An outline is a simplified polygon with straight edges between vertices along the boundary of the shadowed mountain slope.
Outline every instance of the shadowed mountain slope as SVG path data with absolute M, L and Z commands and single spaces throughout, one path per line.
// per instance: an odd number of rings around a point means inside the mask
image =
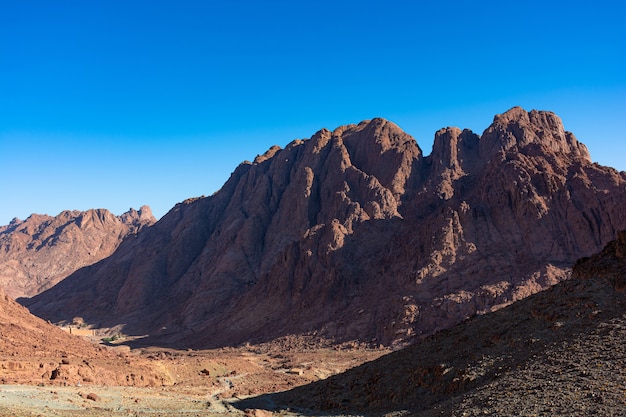
M 118 217 L 104 209 L 82 211 L 65 211 L 54 217 L 46 215 L 33 214 L 23 221 L 15 219 L 8 225 L 0 227 L 0 284 L 8 295 L 14 298 L 35 295 L 53 286 L 61 280 L 80 268 L 98 261 L 111 255 L 127 235 L 137 233 L 144 227 L 156 222 L 149 208 L 145 206 L 136 211 L 132 209 Z
M 418 416 L 472 416 L 487 415 L 508 416 L 531 415 L 624 415 L 626 411 L 625 389 L 626 359 L 626 237 L 625 230 L 599 254 L 578 261 L 574 267 L 573 278 L 493 313 L 479 316 L 427 338 L 411 346 L 322 381 L 288 391 L 244 400 L 236 404 L 241 408 L 294 409 L 305 415 L 319 415 L 323 413 L 382 415 L 390 412 Z
M 145 342 L 187 347 L 212 347 L 270 340 L 287 335 L 302 335 L 323 343 L 346 343 L 401 346 L 478 314 L 500 308 L 568 278 L 573 261 L 596 252 L 626 226 L 626 173 L 592 163 L 586 149 L 551 111 L 526 111 L 517 107 L 497 117 L 481 137 L 469 131 L 450 127 L 436 132 L 432 153 L 425 158 L 415 140 L 389 121 L 378 119 L 318 132 L 308 140 L 294 140 L 284 148 L 273 147 L 253 161 L 240 164 L 220 191 L 209 197 L 189 200 L 177 205 L 154 226 L 125 241 L 111 257 L 73 274 L 50 290 L 24 302 L 33 312 L 52 321 L 70 320 L 78 314 L 93 325 L 108 327 L 123 323 L 127 334 L 149 334 Z

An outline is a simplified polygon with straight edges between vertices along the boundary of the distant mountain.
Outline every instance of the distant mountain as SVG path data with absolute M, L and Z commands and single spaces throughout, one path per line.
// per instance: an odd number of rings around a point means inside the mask
M 626 415 L 626 404 L 624 400 L 624 381 L 626 362 L 626 230 L 598 254 L 578 261 L 574 267 L 573 278 L 493 313 L 475 317 L 402 350 L 392 353 L 336 376 L 288 391 L 244 400 L 236 405 L 241 408 L 266 408 L 270 403 L 278 410 L 289 408 L 304 415 L 317 415 L 323 413 L 380 415 L 402 411 L 401 415 L 424 416 L 469 416 L 570 415 L 593 416 Z
M 493 311 L 569 278 L 573 261 L 597 252 L 626 225 L 626 173 L 592 163 L 588 152 L 554 113 L 516 108 L 497 116 L 481 136 L 453 127 L 436 132 L 432 153 L 425 157 L 415 140 L 394 124 L 381 118 L 319 132 L 308 140 L 294 140 L 283 149 L 274 146 L 251 162 L 241 163 L 218 193 L 178 204 L 155 225 L 124 241 L 112 256 L 75 273 L 47 291 L 25 302 L 34 313 L 53 321 L 71 320 L 76 314 L 96 325 L 109 327 L 123 323 L 128 334 L 150 334 L 146 342 L 192 347 L 209 347 L 265 341 L 293 334 L 317 343 L 343 343 L 402 346 L 478 314 Z
M 156 222 L 148 206 L 144 206 L 138 211 L 132 209 L 118 217 L 103 209 L 82 211 L 64 211 L 55 217 L 45 215 L 33 214 L 24 221 L 15 218 L 9 225 L 0 227 L 0 286 L 13 298 L 35 295 L 51 287 L 78 269 L 96 262 L 112 254 L 126 236 L 137 233 L 144 227 Z

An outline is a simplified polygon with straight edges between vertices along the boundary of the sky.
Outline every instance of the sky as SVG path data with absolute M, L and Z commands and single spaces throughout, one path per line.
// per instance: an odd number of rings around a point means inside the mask
M 240 162 L 253 159 L 275 144 L 283 147 L 296 138 L 309 138 L 318 130 L 378 117 L 390 119 L 415 138 L 426 155 L 430 153 L 435 132 L 442 127 L 456 126 L 482 133 L 496 115 L 514 106 L 555 112 L 580 141 L 587 145 L 594 161 L 626 171 L 626 142 L 623 123 L 626 115 L 626 6 L 617 1 L 572 2 L 556 1 L 497 2 L 483 1 L 262 1 L 28 1 L 0 0 L 0 226 L 17 217 L 23 220 L 32 213 L 55 215 L 66 209 L 106 208 L 117 214 L 147 204 L 158 219 L 179 201 L 216 192 Z

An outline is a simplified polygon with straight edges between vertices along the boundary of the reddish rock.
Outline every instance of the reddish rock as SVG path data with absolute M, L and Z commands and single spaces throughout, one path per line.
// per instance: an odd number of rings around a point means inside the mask
M 244 412 L 246 417 L 272 417 L 273 413 L 269 411 L 260 409 L 245 409 Z
M 100 396 L 94 393 L 88 393 L 85 398 L 92 401 L 96 402 L 101 400 Z
M 148 206 L 144 206 L 138 211 L 133 209 L 119 216 L 115 216 L 107 210 L 101 209 L 84 211 L 64 211 L 55 217 L 34 214 L 24 221 L 14 219 L 9 225 L 0 227 L 0 284 L 6 293 L 14 298 L 35 295 L 44 290 L 49 288 L 79 268 L 92 264 L 112 254 L 124 238 L 138 232 L 145 226 L 153 224 L 155 220 Z
M 619 372 L 626 366 L 624 341 L 626 294 L 613 285 L 626 277 L 626 259 L 618 254 L 626 247 L 626 232 L 620 232 L 618 240 L 611 242 L 599 253 L 576 262 L 572 278 L 496 312 L 478 316 L 426 338 L 404 349 L 396 351 L 327 379 L 288 390 L 242 400 L 235 405 L 241 409 L 260 407 L 276 411 L 292 408 L 306 410 L 315 415 L 392 415 L 400 413 L 415 416 L 452 415 L 487 415 L 512 416 L 536 414 L 536 410 L 549 410 L 549 415 L 599 415 L 624 414 L 626 407 L 623 401 L 623 375 Z M 595 394 L 578 395 L 581 391 Z
M 70 385 L 88 384 L 101 385 L 126 385 L 147 386 L 160 385 L 165 381 L 169 381 L 169 377 L 158 368 L 136 358 L 130 360 L 93 343 L 81 337 L 75 336 L 33 315 L 24 307 L 5 294 L 0 287 L 0 381 L 18 384 L 33 384 Z M 140 378 L 128 381 L 118 377 L 130 371 L 140 374 Z
M 309 140 L 295 140 L 283 149 L 274 146 L 267 153 L 237 167 L 220 191 L 209 197 L 189 200 L 177 205 L 154 226 L 123 242 L 112 256 L 63 280 L 59 285 L 25 302 L 34 312 L 53 321 L 84 317 L 86 321 L 108 327 L 125 323 L 125 334 L 152 335 L 145 343 L 167 343 L 187 347 L 211 347 L 269 340 L 285 335 L 307 335 L 327 343 L 354 342 L 376 345 L 403 345 L 473 316 L 497 309 L 569 278 L 573 261 L 598 251 L 626 225 L 626 173 L 592 163 L 586 150 L 553 113 L 512 109 L 498 116 L 482 136 L 452 127 L 437 132 L 431 156 L 424 157 L 417 143 L 393 123 L 380 119 L 318 132 Z

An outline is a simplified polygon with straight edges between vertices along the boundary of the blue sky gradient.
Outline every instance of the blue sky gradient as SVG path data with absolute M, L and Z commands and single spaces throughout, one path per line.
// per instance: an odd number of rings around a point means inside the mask
M 575 135 L 589 147 L 593 160 L 626 171 L 626 143 L 623 126 L 626 115 L 626 7 L 614 0 L 584 3 L 532 1 L 520 3 L 451 1 L 429 2 L 384 1 L 304 2 L 120 1 L 34 1 L 0 2 L 0 224 L 35 213 L 55 215 L 65 209 L 107 208 L 117 214 L 148 203 L 158 218 L 180 200 L 217 191 L 241 160 L 250 160 L 274 144 L 284 146 L 293 139 L 310 137 L 317 130 L 384 116 L 414 136 L 426 154 L 430 152 L 435 131 L 444 126 L 467 127 L 481 134 L 495 115 L 517 105 L 556 112 Z

